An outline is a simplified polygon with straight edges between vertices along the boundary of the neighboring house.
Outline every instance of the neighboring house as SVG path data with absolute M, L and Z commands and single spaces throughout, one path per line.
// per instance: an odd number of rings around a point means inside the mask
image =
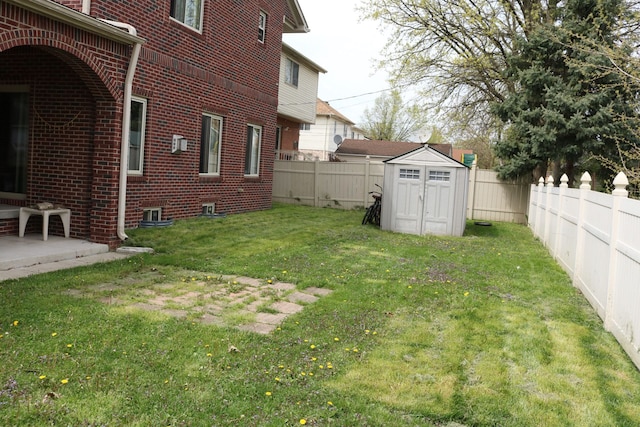
M 355 126 L 355 123 L 330 106 L 328 103 L 318 99 L 316 105 L 316 118 L 315 123 L 301 129 L 300 135 L 299 150 L 302 154 L 303 152 L 308 159 L 316 159 L 325 161 L 332 159 L 336 150 L 343 140 L 348 138 L 355 139 L 363 139 L 365 138 L 360 129 Z
M 316 103 L 318 88 L 319 73 L 327 73 L 324 69 L 288 45 L 283 42 L 282 47 L 278 96 L 278 113 L 276 143 L 276 159 L 296 159 L 298 153 L 300 129 L 315 123 L 316 117 Z
M 404 154 L 417 148 L 421 145 L 426 145 L 426 143 L 400 142 L 380 140 L 360 140 L 346 139 L 340 145 L 335 152 L 336 160 L 348 162 L 359 162 L 365 160 L 381 162 L 391 158 Z M 465 154 L 472 154 L 473 150 L 465 150 L 453 148 L 451 144 L 428 144 L 428 146 L 453 159 L 464 164 Z
M 395 142 L 380 140 L 368 140 L 346 139 L 339 146 L 335 152 L 336 160 L 348 162 L 360 162 L 366 160 L 380 162 L 404 154 L 417 148 L 424 144 L 409 142 Z
M 45 201 L 71 208 L 71 237 L 117 246 L 126 236 L 125 230 L 147 220 L 194 217 L 201 213 L 222 212 L 231 213 L 270 208 L 278 109 L 278 86 L 283 32 L 308 32 L 308 27 L 297 0 L 270 0 L 222 1 L 186 0 L 121 2 L 106 0 L 0 0 L 0 108 L 3 118 L 0 130 L 0 234 L 18 234 L 17 208 Z M 27 232 L 37 232 L 39 217 L 31 218 Z M 61 235 L 62 225 L 52 220 L 51 233 Z

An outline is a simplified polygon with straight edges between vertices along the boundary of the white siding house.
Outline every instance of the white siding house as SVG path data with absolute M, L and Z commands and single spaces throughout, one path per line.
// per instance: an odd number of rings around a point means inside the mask
M 285 43 L 282 43 L 279 86 L 278 93 L 278 128 L 276 144 L 277 158 L 284 159 L 295 158 L 298 149 L 300 129 L 315 122 L 316 116 L 316 103 L 318 88 L 319 74 L 327 71 L 308 58 Z
M 318 99 L 316 103 L 316 111 L 315 124 L 312 124 L 305 128 L 301 129 L 300 136 L 299 151 L 305 154 L 306 159 L 316 159 L 324 161 L 331 160 L 336 150 L 341 142 L 346 139 L 365 139 L 365 137 L 360 129 L 355 126 L 355 123 L 330 106 L 328 103 Z

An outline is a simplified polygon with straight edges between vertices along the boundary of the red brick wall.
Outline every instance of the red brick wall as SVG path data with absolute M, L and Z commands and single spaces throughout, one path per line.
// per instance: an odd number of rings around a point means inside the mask
M 298 148 L 300 124 L 301 123 L 290 120 L 283 118 L 278 118 L 278 123 L 281 127 L 281 149 L 291 151 L 299 149 Z
M 163 219 L 192 217 L 199 214 L 203 203 L 215 201 L 217 212 L 233 213 L 270 208 L 277 109 L 277 86 L 279 75 L 282 23 L 285 8 L 284 1 L 227 1 L 205 2 L 203 30 L 199 33 L 169 18 L 170 2 L 98 2 L 93 0 L 92 12 L 103 18 L 134 23 L 139 35 L 147 40 L 142 50 L 134 85 L 134 94 L 147 99 L 147 117 L 143 177 L 129 176 L 127 188 L 127 227 L 136 227 L 145 207 L 163 207 Z M 198 172 L 201 119 L 204 112 L 223 116 L 223 135 L 221 149 L 221 174 L 219 178 L 201 177 Z M 246 128 L 249 123 L 263 126 L 259 178 L 244 178 Z M 257 23 L 260 10 L 268 12 L 267 43 L 257 42 Z M 171 140 L 173 134 L 183 135 L 188 141 L 188 150 L 179 154 L 170 154 Z
M 163 218 L 186 218 L 200 214 L 202 203 L 215 201 L 218 212 L 232 213 L 270 208 L 277 107 L 277 86 L 279 74 L 282 22 L 286 1 L 205 1 L 203 33 L 194 31 L 169 18 L 169 1 L 121 1 L 93 0 L 91 13 L 94 17 L 132 23 L 147 42 L 143 47 L 134 82 L 134 94 L 148 100 L 143 177 L 129 177 L 127 196 L 126 227 L 135 227 L 141 219 L 144 207 L 163 207 Z M 29 168 L 28 204 L 45 198 L 73 208 L 72 235 L 115 245 L 122 109 L 123 83 L 130 55 L 130 48 L 30 14 L 0 1 L 0 85 L 26 82 L 34 88 L 32 113 L 33 135 L 30 144 L 34 156 Z M 203 112 L 218 114 L 224 118 L 220 178 L 200 177 L 198 171 L 201 116 Z M 244 178 L 246 127 L 249 122 L 263 127 L 259 178 Z M 170 154 L 172 134 L 181 134 L 188 139 L 188 150 L 180 154 Z M 266 44 L 259 43 L 257 25 L 260 9 L 268 14 Z M 14 220 L 0 221 L 0 230 L 13 227 Z M 79 10 L 80 1 L 59 1 Z M 19 47 L 25 45 L 47 45 L 47 49 Z

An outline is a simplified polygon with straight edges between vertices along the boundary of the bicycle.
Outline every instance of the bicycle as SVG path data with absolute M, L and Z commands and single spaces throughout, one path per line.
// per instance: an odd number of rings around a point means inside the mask
M 374 191 L 370 191 L 369 193 L 374 199 L 374 203 L 368 207 L 365 213 L 364 217 L 362 221 L 362 225 L 366 225 L 368 223 L 372 223 L 380 227 L 381 210 L 381 206 L 382 192 Z M 377 184 L 374 184 L 378 187 L 382 190 L 381 186 Z

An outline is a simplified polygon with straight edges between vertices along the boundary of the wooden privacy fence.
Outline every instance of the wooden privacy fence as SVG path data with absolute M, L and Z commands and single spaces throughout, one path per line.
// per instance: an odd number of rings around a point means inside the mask
M 380 190 L 374 184 L 382 186 L 384 173 L 384 164 L 377 162 L 311 162 L 276 160 L 274 166 L 273 191 L 272 195 L 273 201 L 292 204 L 300 204 L 319 207 L 327 206 L 344 209 L 352 209 L 367 206 L 374 201 L 368 191 Z M 528 205 L 529 183 L 500 181 L 494 171 L 478 169 L 474 165 L 470 174 L 467 210 L 467 219 L 512 222 L 525 224 Z
M 559 187 L 554 187 L 552 176 L 546 182 L 541 178 L 538 186 L 531 186 L 528 225 L 572 279 L 574 285 L 581 291 L 603 320 L 606 329 L 614 335 L 639 369 L 640 365 L 640 201 L 629 199 L 626 187 L 629 181 L 622 172 L 613 181 L 615 189 L 611 195 L 591 191 L 591 177 L 586 172 L 581 179 L 582 183 L 579 189 L 569 189 L 567 185 L 568 179 L 564 174 Z

